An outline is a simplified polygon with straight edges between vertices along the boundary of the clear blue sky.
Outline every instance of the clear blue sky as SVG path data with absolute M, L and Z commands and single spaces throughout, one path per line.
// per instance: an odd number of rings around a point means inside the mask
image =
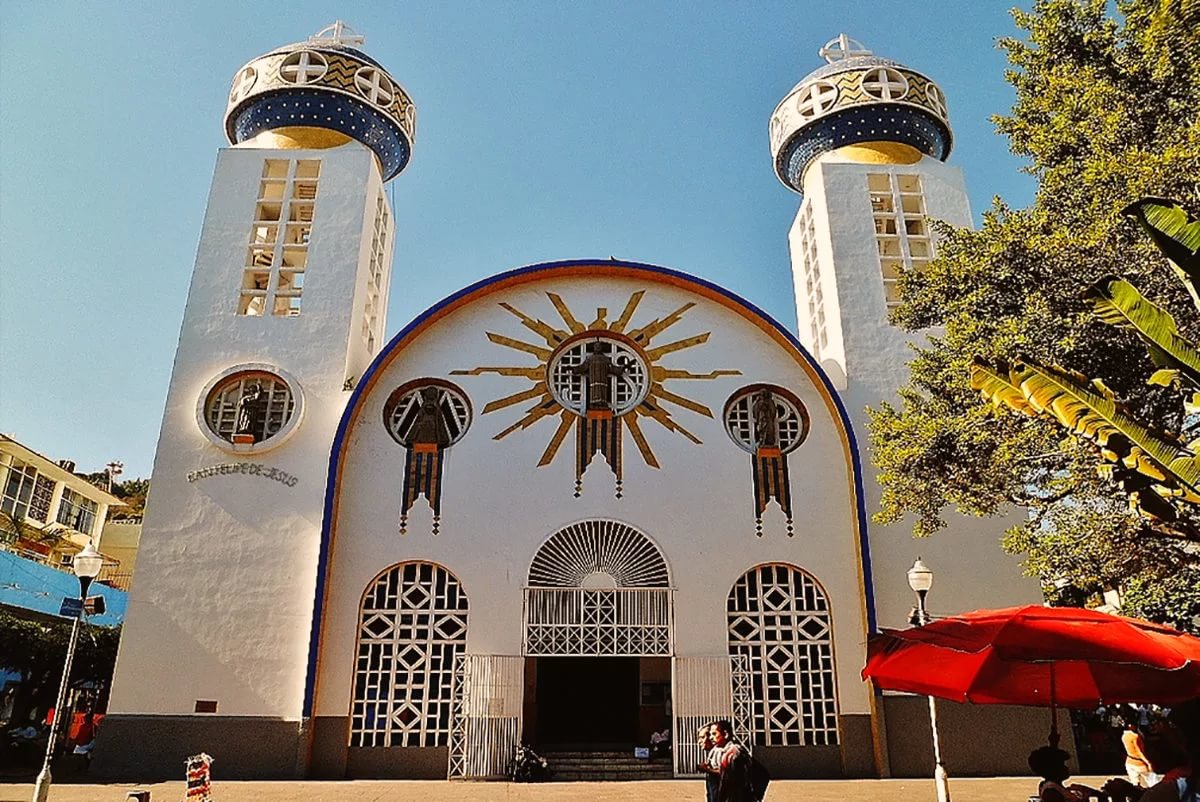
M 1033 185 L 987 119 L 1012 105 L 996 37 L 1015 34 L 1006 2 L 991 0 L 889 2 L 479 2 L 97 3 L 6 0 L 0 8 L 0 429 L 53 458 L 73 458 L 84 471 L 123 459 L 128 477 L 149 475 L 216 150 L 224 144 L 221 120 L 231 77 L 244 62 L 279 45 L 304 39 L 339 16 L 367 37 L 366 49 L 406 87 L 418 107 L 418 135 L 412 164 L 394 183 L 397 243 L 388 326 L 391 335 L 428 305 L 477 279 L 521 264 L 571 257 L 615 257 L 667 265 L 724 284 L 794 327 L 786 232 L 799 201 L 774 178 L 766 139 L 768 118 L 781 96 L 821 62 L 815 51 L 841 30 L 935 78 L 946 90 L 956 139 L 951 161 L 965 170 L 976 215 L 997 194 L 1019 207 L 1031 201 Z

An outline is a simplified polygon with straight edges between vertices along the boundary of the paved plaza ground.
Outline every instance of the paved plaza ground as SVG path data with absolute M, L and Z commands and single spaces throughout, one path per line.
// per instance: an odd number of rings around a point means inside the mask
M 441 781 L 214 782 L 212 802 L 498 802 L 700 802 L 705 797 L 701 782 L 681 780 L 620 783 L 553 783 L 530 785 L 499 783 L 453 783 Z M 767 802 L 898 802 L 936 800 L 932 780 L 859 780 L 855 781 L 775 781 L 768 791 Z M 61 785 L 52 789 L 49 802 L 124 802 L 127 792 L 137 787 L 152 791 L 151 802 L 184 802 L 184 783 L 172 782 L 140 785 L 122 784 Z M 952 779 L 951 790 L 955 802 L 1024 802 L 1037 786 L 1032 778 Z M 32 784 L 0 784 L 0 802 L 27 802 L 32 798 Z M 1076 781 L 1099 786 L 1104 778 L 1076 778 Z

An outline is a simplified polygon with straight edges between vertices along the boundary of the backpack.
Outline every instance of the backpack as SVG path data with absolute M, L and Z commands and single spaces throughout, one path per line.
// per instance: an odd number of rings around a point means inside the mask
M 748 782 L 751 802 L 762 802 L 766 794 L 771 778 L 769 770 L 757 759 L 751 756 L 748 773 Z

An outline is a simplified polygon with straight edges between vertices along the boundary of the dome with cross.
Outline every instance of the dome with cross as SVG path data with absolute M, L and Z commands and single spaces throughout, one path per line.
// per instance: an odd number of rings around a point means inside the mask
M 824 153 L 855 146 L 882 161 L 915 161 L 925 155 L 944 161 L 950 153 L 952 136 L 943 92 L 931 79 L 902 64 L 876 56 L 857 41 L 841 33 L 818 51 L 827 63 L 808 75 L 782 100 L 771 117 L 769 135 L 776 172 L 782 183 L 797 192 L 802 192 L 804 174 L 810 164 Z
M 317 148 L 333 147 L 354 140 L 368 147 L 378 158 L 385 181 L 400 173 L 409 161 L 415 136 L 416 109 L 408 95 L 380 64 L 360 50 L 365 40 L 339 20 L 304 42 L 288 45 L 252 60 L 238 71 L 232 82 L 225 118 L 226 136 L 233 145 L 253 140 L 270 147 Z

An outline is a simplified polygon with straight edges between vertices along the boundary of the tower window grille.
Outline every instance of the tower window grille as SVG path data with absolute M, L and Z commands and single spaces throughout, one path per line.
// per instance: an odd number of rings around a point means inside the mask
M 891 310 L 900 304 L 899 281 L 902 272 L 924 270 L 934 255 L 935 249 L 926 220 L 926 212 L 920 176 L 915 174 L 893 173 L 869 173 L 867 177 L 867 187 L 874 220 L 874 228 L 887 309 Z
M 264 165 L 238 299 L 237 314 L 244 316 L 262 316 L 268 314 L 291 317 L 301 313 L 308 249 L 313 229 L 320 164 L 319 160 L 266 159 Z
M 825 593 L 809 574 L 791 565 L 772 564 L 750 569 L 734 584 L 727 601 L 729 654 L 746 660 L 752 686 L 755 745 L 766 746 L 836 745 L 837 741 L 837 708 L 830 613 Z
M 428 562 L 411 562 L 394 565 L 370 583 L 364 594 L 360 611 L 351 720 L 350 745 L 360 747 L 433 747 L 449 745 L 452 722 L 453 681 L 456 658 L 465 653 L 468 618 L 468 599 L 459 582 L 445 567 Z

